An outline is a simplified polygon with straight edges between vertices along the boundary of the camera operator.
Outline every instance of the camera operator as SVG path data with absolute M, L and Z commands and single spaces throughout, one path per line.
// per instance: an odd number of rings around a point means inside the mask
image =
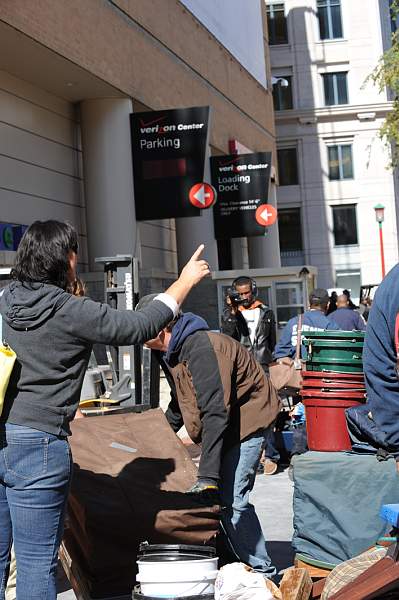
M 274 312 L 257 297 L 257 286 L 255 280 L 247 276 L 241 276 L 232 281 L 232 286 L 228 289 L 225 301 L 226 305 L 221 318 L 221 332 L 239 341 L 254 357 L 266 373 L 268 373 L 268 366 L 273 360 L 272 355 L 276 342 L 276 328 Z M 274 434 L 270 433 L 262 461 L 264 474 L 273 475 L 277 470 L 280 456 L 274 445 Z
M 221 320 L 221 332 L 234 338 L 250 351 L 266 372 L 268 372 L 268 366 L 272 361 L 272 355 L 276 342 L 276 329 L 273 311 L 260 300 L 256 298 L 257 290 L 256 282 L 248 276 L 241 276 L 234 280 L 227 293 L 226 304 Z

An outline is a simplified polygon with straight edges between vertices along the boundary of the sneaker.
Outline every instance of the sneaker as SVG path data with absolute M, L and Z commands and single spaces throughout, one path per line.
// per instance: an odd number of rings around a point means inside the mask
M 266 458 L 264 462 L 264 474 L 267 475 L 272 475 L 276 473 L 278 468 L 278 464 L 275 462 L 271 460 Z

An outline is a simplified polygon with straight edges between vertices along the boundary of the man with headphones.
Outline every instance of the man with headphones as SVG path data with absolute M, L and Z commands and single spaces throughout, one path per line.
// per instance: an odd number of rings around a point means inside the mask
M 240 276 L 233 281 L 226 298 L 226 305 L 221 320 L 221 332 L 234 338 L 250 351 L 266 372 L 268 372 L 268 366 L 273 360 L 272 355 L 276 342 L 276 326 L 273 311 L 256 297 L 258 292 L 255 280 L 247 276 Z
M 276 325 L 273 311 L 261 301 L 257 297 L 258 290 L 255 280 L 247 276 L 241 276 L 232 281 L 232 286 L 227 290 L 226 305 L 221 318 L 221 332 L 237 340 L 251 353 L 267 374 L 268 366 L 273 360 L 272 354 L 276 343 Z M 274 434 L 271 434 L 264 453 L 263 468 L 264 474 L 273 475 L 277 470 L 280 456 L 274 445 Z

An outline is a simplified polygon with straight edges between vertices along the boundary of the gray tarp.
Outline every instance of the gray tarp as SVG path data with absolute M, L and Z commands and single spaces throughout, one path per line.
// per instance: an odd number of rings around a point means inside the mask
M 388 526 L 379 516 L 380 509 L 383 504 L 399 502 L 399 476 L 396 471 L 396 464 L 392 458 L 386 461 L 378 462 L 375 455 L 362 455 L 346 452 L 310 452 L 294 458 L 294 529 L 293 546 L 296 553 L 301 553 L 318 560 L 336 564 L 359 554 L 375 543 L 378 537 L 384 535 Z

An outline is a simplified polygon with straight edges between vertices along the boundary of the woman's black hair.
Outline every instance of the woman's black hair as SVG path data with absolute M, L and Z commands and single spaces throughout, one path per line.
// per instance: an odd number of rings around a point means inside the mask
M 15 265 L 11 272 L 11 277 L 22 282 L 36 282 L 53 284 L 65 290 L 68 286 L 69 256 L 71 251 L 78 253 L 78 238 L 76 230 L 68 223 L 51 220 L 46 221 L 36 221 L 25 232 L 17 249 Z

